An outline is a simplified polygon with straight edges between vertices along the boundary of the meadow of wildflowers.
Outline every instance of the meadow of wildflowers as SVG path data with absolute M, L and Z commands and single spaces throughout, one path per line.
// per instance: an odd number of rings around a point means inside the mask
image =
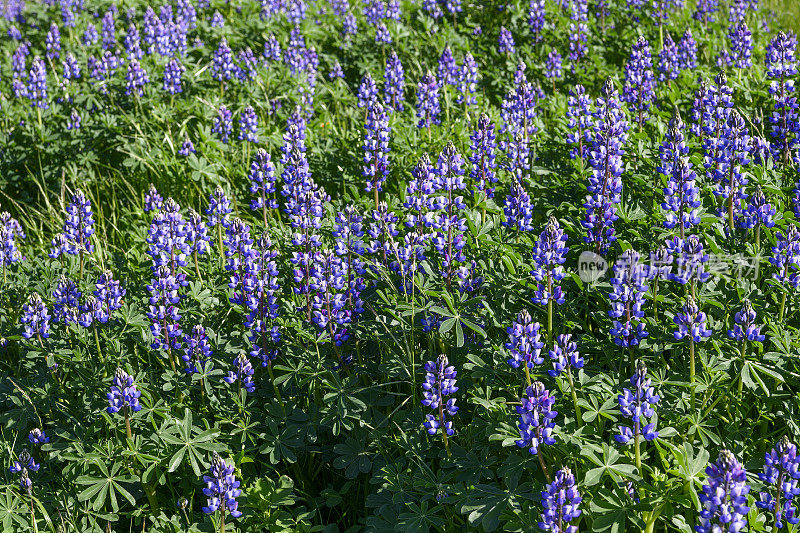
M 797 38 L 786 25 L 797 6 L 756 0 L 529 0 L 469 3 L 462 0 L 89 0 L 0 0 L 0 454 L 0 521 L 2 531 L 312 532 L 359 531 L 744 532 L 797 531 L 800 460 L 795 443 L 800 439 L 800 125 Z

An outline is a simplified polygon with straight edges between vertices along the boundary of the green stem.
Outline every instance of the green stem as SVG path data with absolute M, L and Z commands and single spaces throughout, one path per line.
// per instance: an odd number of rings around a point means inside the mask
M 742 368 L 740 372 L 739 381 L 737 387 L 737 395 L 741 401 L 743 389 L 743 373 L 745 362 L 746 351 L 747 341 L 745 340 L 742 344 L 740 350 L 741 360 L 742 364 Z
M 695 356 L 695 350 L 694 339 L 690 337 L 689 353 L 690 363 L 690 389 L 691 399 L 690 403 L 692 412 L 696 411 L 695 410 L 696 399 L 695 382 L 696 377 Z
M 276 397 L 281 407 L 282 413 L 285 418 L 286 414 L 285 407 L 282 398 L 281 394 L 275 380 L 271 360 L 267 366 L 269 375 L 273 386 Z
M 568 367 L 567 371 L 567 375 L 570 387 L 573 402 L 576 414 L 576 418 L 578 427 L 579 428 L 583 426 L 582 414 L 578 402 L 577 392 L 573 382 L 572 371 L 571 367 Z
M 551 483 L 552 481 L 549 471 L 543 457 L 543 449 L 540 447 L 537 454 L 538 461 L 548 483 Z
M 783 319 L 784 314 L 787 295 L 786 289 L 784 287 L 784 291 L 781 298 L 779 313 L 779 321 L 780 323 Z

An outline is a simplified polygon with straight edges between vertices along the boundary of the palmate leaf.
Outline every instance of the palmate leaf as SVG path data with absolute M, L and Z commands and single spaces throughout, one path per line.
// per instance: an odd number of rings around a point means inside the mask
M 350 438 L 344 443 L 336 444 L 333 451 L 338 455 L 333 461 L 333 466 L 338 469 L 345 469 L 345 474 L 348 479 L 353 479 L 361 473 L 368 473 L 372 467 L 372 461 L 370 457 L 371 452 L 365 448 L 365 439 Z
M 274 465 L 283 460 L 294 464 L 297 460 L 297 456 L 295 450 L 303 445 L 304 439 L 304 430 L 302 426 L 296 423 L 290 422 L 281 429 L 275 420 L 270 420 L 267 424 L 268 432 L 264 438 L 264 443 L 259 449 L 259 453 L 268 454 L 270 463 Z
M 220 433 L 218 429 L 202 430 L 192 425 L 192 411 L 187 408 L 184 413 L 184 417 L 182 421 L 173 418 L 174 423 L 158 436 L 167 444 L 179 446 L 168 462 L 168 472 L 175 472 L 187 458 L 195 475 L 199 477 L 202 473 L 205 463 L 204 458 L 211 452 L 215 451 L 219 452 L 225 449 L 223 445 L 215 443 L 214 440 Z
M 592 524 L 592 531 L 598 532 L 607 531 L 611 533 L 623 533 L 632 529 L 641 530 L 644 526 L 640 510 L 636 508 L 636 504 L 626 491 L 616 487 L 613 491 L 602 487 L 593 499 L 589 507 L 594 517 Z M 634 528 L 628 527 L 629 522 L 633 524 Z
M 5 492 L 0 497 L 0 523 L 4 532 L 5 531 L 24 530 L 30 526 L 30 518 L 29 511 L 25 503 L 16 492 L 9 487 L 6 487 Z
M 436 530 L 444 526 L 446 522 L 444 518 L 438 516 L 442 508 L 437 505 L 429 509 L 428 501 L 423 501 L 418 505 L 415 503 L 409 503 L 406 507 L 406 512 L 401 513 L 398 518 L 398 526 L 404 531 L 426 533 L 432 528 Z
M 498 529 L 500 516 L 507 509 L 519 507 L 518 498 L 530 500 L 535 499 L 534 493 L 526 491 L 529 487 L 524 484 L 513 490 L 506 491 L 495 485 L 481 484 L 474 487 L 469 493 L 465 502 L 461 505 L 460 512 L 468 514 L 468 522 L 473 526 L 480 524 L 486 532 Z
M 618 462 L 622 456 L 617 450 L 604 443 L 601 450 L 592 445 L 586 447 L 581 450 L 581 454 L 587 458 L 598 467 L 589 470 L 586 474 L 584 480 L 584 485 L 589 486 L 596 485 L 606 473 L 616 482 L 628 480 L 638 481 L 640 478 L 634 465 Z M 602 452 L 602 458 L 598 455 Z
M 102 477 L 97 477 L 86 475 L 78 476 L 76 483 L 89 486 L 77 495 L 79 501 L 93 500 L 91 506 L 94 511 L 101 511 L 109 502 L 114 512 L 119 512 L 118 494 L 122 496 L 134 506 L 136 501 L 129 491 L 123 487 L 121 483 L 133 483 L 139 481 L 134 477 L 119 474 L 122 467 L 122 462 L 115 462 L 110 471 L 104 462 L 97 460 L 94 464 L 99 468 Z

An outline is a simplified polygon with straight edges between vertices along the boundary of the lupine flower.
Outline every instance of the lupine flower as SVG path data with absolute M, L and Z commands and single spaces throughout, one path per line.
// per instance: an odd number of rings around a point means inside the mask
M 509 192 L 504 201 L 504 218 L 502 225 L 507 227 L 516 229 L 517 232 L 532 230 L 533 205 L 529 195 L 525 189 L 523 184 L 522 173 L 523 164 L 519 162 L 521 149 L 517 148 L 517 158 L 518 162 L 514 166 L 513 181 Z M 512 146 L 519 146 L 523 143 L 521 134 L 517 134 L 518 142 Z
M 393 49 L 386 62 L 384 84 L 384 103 L 392 109 L 399 111 L 404 110 L 405 92 L 405 77 L 404 70 L 399 58 Z
M 134 59 L 141 60 L 144 56 L 143 52 L 141 48 L 140 37 L 138 29 L 135 24 L 131 23 L 128 28 L 128 30 L 124 38 L 124 46 L 129 59 Z
M 748 179 L 741 171 L 741 167 L 750 163 L 750 153 L 752 149 L 752 144 L 744 118 L 736 111 L 729 114 L 728 121 L 723 126 L 721 135 L 722 145 L 717 152 L 717 162 L 712 175 L 717 183 L 717 189 L 714 194 L 727 200 L 727 213 L 731 230 L 735 221 L 741 214 L 742 209 L 741 202 L 748 198 L 743 187 L 748 184 Z M 720 215 L 724 217 L 724 211 L 720 210 Z
M 423 395 L 422 405 L 433 409 L 436 413 L 426 415 L 426 420 L 423 425 L 430 435 L 435 435 L 440 428 L 446 436 L 451 436 L 455 433 L 452 427 L 452 420 L 447 420 L 446 416 L 454 416 L 459 409 L 455 404 L 456 398 L 446 398 L 455 394 L 458 390 L 456 383 L 457 372 L 454 366 L 449 365 L 447 355 L 441 354 L 436 361 L 429 361 L 425 364 L 426 378 L 422 385 Z
M 164 91 L 172 95 L 182 93 L 183 89 L 182 84 L 182 78 L 185 68 L 179 60 L 172 58 L 167 64 L 164 69 L 162 87 Z
M 664 190 L 664 202 L 660 205 L 666 212 L 666 219 L 663 226 L 671 229 L 679 226 L 681 235 L 684 236 L 686 230 L 700 223 L 698 209 L 701 205 L 699 189 L 696 185 L 696 175 L 688 156 L 689 150 L 685 143 L 683 132 L 685 128 L 679 114 L 676 113 L 671 121 L 664 143 L 660 146 L 660 154 L 661 164 L 658 168 L 659 173 L 667 178 L 667 184 Z
M 74 281 L 65 276 L 61 276 L 58 281 L 56 287 L 53 291 L 52 295 L 54 300 L 53 316 L 56 322 L 62 322 L 66 325 L 77 323 L 78 317 L 79 301 L 81 297 L 81 293 Z
M 466 188 L 463 178 L 463 160 L 453 144 L 449 142 L 440 154 L 435 172 L 437 178 L 434 182 L 434 189 L 442 194 L 434 199 L 435 207 L 442 212 L 432 218 L 432 226 L 436 232 L 433 238 L 433 243 L 440 256 L 442 269 L 441 273 L 450 288 L 457 264 L 466 260 L 463 250 L 466 242 L 464 234 L 467 228 L 465 218 L 460 215 L 466 207 L 462 196 L 453 196 Z
M 212 514 L 221 509 L 223 520 L 227 511 L 232 517 L 237 518 L 241 516 L 236 498 L 241 495 L 240 484 L 235 477 L 235 469 L 233 464 L 229 465 L 220 457 L 218 453 L 214 451 L 210 469 L 210 476 L 202 476 L 206 486 L 203 491 L 207 498 L 207 505 L 201 509 L 207 514 Z
M 719 10 L 719 0 L 698 0 L 696 8 L 693 14 L 693 19 L 703 22 L 704 26 L 708 27 L 708 23 L 713 23 L 716 19 L 714 14 Z
M 5 284 L 5 271 L 11 264 L 22 260 L 22 255 L 19 250 L 16 242 L 17 238 L 24 238 L 25 235 L 16 219 L 12 218 L 8 212 L 0 212 L 0 266 L 4 273 L 3 281 Z
M 795 90 L 793 77 L 798 74 L 796 55 L 797 40 L 793 33 L 786 34 L 781 32 L 767 45 L 766 54 L 767 76 L 770 80 L 769 92 L 774 100 L 773 112 L 768 118 L 771 125 L 772 151 L 776 160 L 782 160 L 784 164 L 789 163 L 789 153 L 798 146 L 798 132 L 800 120 L 797 101 L 793 94 Z
M 770 263 L 776 268 L 777 272 L 773 274 L 773 278 L 785 284 L 787 282 L 796 288 L 800 285 L 800 233 L 794 224 L 789 224 L 785 232 L 778 232 L 776 246 L 772 247 L 773 257 L 769 259 Z
M 70 115 L 69 119 L 68 119 L 66 128 L 68 131 L 80 129 L 81 125 L 81 118 L 80 114 L 78 114 L 77 110 L 73 108 Z
M 151 348 L 158 350 L 162 349 L 168 352 L 172 361 L 172 351 L 180 348 L 183 334 L 179 323 L 181 319 L 178 306 L 181 298 L 178 292 L 181 284 L 168 266 L 159 266 L 154 269 L 152 283 L 146 286 L 151 295 L 149 299 L 149 309 L 147 314 L 151 321 L 151 332 L 154 338 Z
M 652 62 L 649 42 L 641 36 L 633 46 L 630 59 L 625 66 L 625 84 L 623 90 L 622 100 L 628 103 L 632 112 L 638 113 L 640 130 L 655 97 L 655 89 L 656 85 L 652 67 Z
M 519 368 L 523 363 L 529 369 L 533 369 L 535 365 L 541 365 L 544 361 L 541 351 L 545 344 L 541 340 L 540 329 L 542 328 L 538 322 L 533 322 L 530 314 L 527 310 L 523 310 L 519 314 L 516 320 L 507 329 L 509 340 L 505 345 L 511 355 L 511 359 L 508 360 L 508 364 L 513 368 Z
M 583 158 L 585 153 L 584 146 L 584 142 L 589 143 L 591 138 L 589 133 L 593 126 L 592 99 L 586 95 L 585 88 L 581 85 L 576 85 L 574 89 L 570 91 L 568 99 L 567 110 L 566 116 L 568 120 L 568 127 L 570 130 L 566 137 L 566 143 L 573 145 L 569 156 L 574 159 L 576 157 Z
M 496 149 L 497 145 L 494 124 L 486 114 L 482 114 L 478 120 L 476 129 L 470 137 L 471 141 L 471 153 L 469 157 L 471 164 L 470 175 L 477 190 L 482 192 L 486 198 L 494 198 L 494 192 L 493 184 L 499 182 L 496 173 Z
M 71 255 L 76 255 L 84 253 L 92 253 L 94 250 L 94 246 L 91 241 L 91 236 L 94 235 L 94 216 L 92 212 L 92 204 L 82 191 L 76 191 L 67 207 L 67 216 L 64 222 L 64 235 L 67 240 L 67 247 L 64 251 Z
M 123 409 L 127 408 L 134 412 L 140 411 L 142 407 L 138 401 L 142 393 L 138 390 L 133 377 L 129 375 L 121 368 L 117 368 L 112 385 L 107 395 L 109 406 L 106 411 L 112 414 L 118 412 Z
M 239 119 L 239 125 L 240 131 L 238 136 L 239 140 L 244 140 L 249 142 L 258 143 L 258 118 L 252 106 L 247 106 L 242 112 Z
M 546 20 L 545 0 L 530 0 L 528 14 L 528 21 L 534 36 L 533 38 L 534 42 L 539 42 L 541 39 L 541 33 L 544 28 Z
M 187 229 L 185 221 L 180 213 L 180 207 L 172 198 L 168 198 L 163 207 L 154 217 L 148 230 L 146 241 L 149 245 L 147 253 L 152 257 L 154 266 L 166 266 L 182 286 L 186 284 L 185 274 L 178 272 L 178 267 L 186 266 L 186 259 L 190 252 L 190 244 L 187 238 Z
M 56 60 L 60 58 L 61 42 L 61 37 L 59 29 L 55 23 L 51 23 L 50 29 L 45 38 L 46 53 L 46 57 Z
M 587 189 L 590 194 L 584 204 L 586 215 L 582 223 L 587 232 L 584 240 L 588 243 L 595 243 L 598 251 L 606 250 L 615 239 L 613 224 L 618 218 L 616 205 L 621 201 L 622 184 L 621 175 L 624 169 L 622 159 L 624 152 L 624 145 L 627 140 L 628 124 L 621 109 L 616 90 L 609 78 L 604 86 L 602 97 L 598 98 L 591 132 L 586 133 L 592 143 L 592 149 L 589 155 L 589 161 L 592 171 Z
M 274 34 L 269 34 L 265 42 L 263 55 L 265 59 L 273 61 L 278 62 L 282 61 L 282 52 L 280 44 Z
M 648 288 L 646 284 L 646 266 L 641 263 L 639 254 L 630 249 L 622 253 L 614 267 L 614 274 L 610 281 L 612 290 L 609 296 L 611 307 L 608 313 L 612 319 L 613 325 L 610 332 L 618 346 L 629 347 L 638 345 L 641 339 L 648 336 L 643 319 L 644 315 L 642 308 L 645 294 Z
M 534 294 L 533 301 L 538 304 L 545 305 L 552 300 L 559 305 L 564 303 L 563 291 L 559 282 L 564 278 L 565 274 L 562 266 L 566 259 L 566 254 L 569 249 L 565 244 L 568 238 L 565 232 L 561 229 L 557 219 L 551 215 L 545 228 L 539 236 L 533 254 L 536 269 L 530 272 L 537 281 L 537 288 Z
M 433 18 L 437 19 L 443 16 L 443 12 L 439 4 L 439 0 L 423 0 L 422 4 L 427 13 Z
M 574 525 L 567 525 L 581 515 L 579 507 L 582 499 L 575 485 L 575 479 L 569 468 L 565 467 L 555 473 L 555 478 L 552 483 L 548 484 L 546 490 L 541 492 L 541 498 L 544 512 L 538 525 L 542 530 L 557 533 L 577 533 L 578 527 Z
M 383 184 L 389 176 L 389 163 L 388 154 L 390 150 L 389 145 L 390 129 L 386 112 L 381 104 L 376 101 L 370 105 L 365 126 L 366 131 L 364 141 L 364 165 L 362 174 L 366 179 L 365 191 L 369 192 L 375 189 L 377 199 L 377 191 L 383 191 Z
M 695 528 L 697 533 L 714 533 L 720 531 L 726 531 L 732 533 L 738 533 L 747 523 L 746 516 L 750 509 L 746 504 L 750 486 L 747 482 L 746 472 L 743 466 L 728 449 L 723 449 L 719 454 L 717 461 L 706 467 L 707 483 L 703 485 L 703 490 L 699 497 L 702 507 L 700 512 L 699 523 Z
M 230 385 L 240 380 L 240 386 L 245 388 L 248 393 L 253 393 L 255 390 L 255 385 L 252 378 L 254 371 L 253 367 L 245 353 L 241 353 L 233 360 L 233 370 L 229 371 L 227 376 L 223 377 L 223 380 Z
M 79 79 L 81 75 L 81 69 L 79 64 L 75 56 L 71 53 L 67 53 L 65 58 L 62 62 L 63 72 L 63 77 L 65 82 L 75 79 Z
M 431 125 L 440 123 L 439 115 L 441 110 L 439 99 L 439 84 L 434 75 L 429 70 L 418 84 L 416 109 L 417 108 L 416 116 L 420 119 L 418 123 L 418 128 L 430 128 Z
M 392 42 L 391 34 L 389 33 L 388 29 L 385 24 L 382 22 L 377 25 L 376 29 L 376 33 L 375 42 L 378 43 L 391 44 Z
M 752 65 L 752 54 L 753 46 L 751 33 L 745 21 L 743 21 L 738 24 L 733 25 L 729 28 L 730 50 L 730 58 L 727 64 L 741 69 L 750 68 Z
M 228 45 L 227 40 L 223 37 L 213 55 L 211 70 L 212 78 L 220 82 L 223 82 L 237 77 L 237 68 L 233 61 L 232 51 Z
M 346 269 L 340 257 L 331 251 L 326 250 L 318 253 L 315 258 L 315 262 L 312 267 L 311 288 L 315 293 L 312 303 L 312 321 L 320 328 L 321 332 L 328 332 L 331 342 L 340 347 L 349 337 L 347 329 L 351 319 L 350 312 L 345 308 L 346 300 Z
M 537 381 L 526 388 L 526 397 L 520 399 L 521 405 L 516 407 L 516 411 L 520 415 L 518 426 L 520 433 L 520 439 L 515 441 L 518 446 L 523 448 L 527 447 L 530 453 L 534 455 L 538 454 L 541 445 L 552 445 L 556 442 L 552 435 L 556 424 L 555 419 L 559 412 L 552 409 L 555 400 L 542 382 Z
M 148 191 L 145 195 L 144 200 L 144 212 L 147 213 L 152 211 L 156 211 L 160 210 L 163 206 L 163 197 L 151 182 Z
M 392 242 L 399 233 L 396 227 L 398 218 L 393 212 L 388 209 L 388 204 L 384 201 L 380 201 L 377 209 L 373 210 L 371 216 L 372 220 L 367 233 L 371 239 L 366 249 L 368 253 L 379 255 L 376 260 L 385 265 L 389 265 L 389 259 L 394 251 L 392 248 Z
M 83 43 L 87 47 L 96 43 L 99 38 L 96 25 L 89 23 L 86 28 L 83 35 Z
M 544 73 L 545 77 L 552 80 L 554 89 L 555 92 L 555 81 L 563 78 L 562 57 L 556 50 L 551 50 L 548 54 L 545 64 Z
M 264 149 L 259 149 L 251 165 L 249 177 L 251 181 L 249 192 L 255 196 L 250 205 L 252 211 L 262 210 L 264 215 L 264 222 L 266 226 L 267 208 L 274 209 L 278 207 L 277 201 L 267 196 L 275 193 L 275 168 L 268 153 Z
M 340 64 L 337 60 L 330 70 L 328 74 L 329 79 L 334 80 L 338 78 L 344 79 L 344 73 Z
M 240 219 L 234 217 L 226 228 L 224 241 L 226 262 L 225 268 L 230 274 L 229 288 L 234 290 L 230 302 L 245 307 L 251 285 L 251 276 L 255 273 L 252 261 L 254 254 L 252 247 L 253 241 L 250 235 L 250 227 Z
M 478 79 L 478 74 L 477 65 L 471 53 L 467 52 L 464 57 L 464 61 L 461 67 L 458 71 L 457 87 L 459 92 L 456 103 L 467 106 L 474 105 L 478 102 L 474 96 Z
M 579 62 L 585 55 L 588 51 L 586 44 L 588 37 L 588 29 L 587 20 L 588 4 L 587 0 L 573 0 L 570 4 L 570 16 L 571 22 L 568 30 L 569 42 L 569 59 L 575 63 Z
M 231 205 L 224 191 L 221 187 L 217 186 L 214 191 L 209 197 L 209 205 L 205 213 L 209 215 L 208 226 L 210 228 L 220 225 L 224 228 L 228 227 L 230 223 L 230 218 L 229 216 L 232 211 Z
M 206 224 L 202 219 L 201 215 L 192 209 L 188 209 L 187 223 L 185 227 L 186 235 L 187 240 L 191 243 L 191 251 L 195 256 L 195 260 L 197 260 L 197 255 L 201 255 L 207 253 L 209 249 L 209 244 L 210 238 Z
M 438 62 L 437 71 L 436 73 L 437 79 L 442 86 L 447 85 L 456 85 L 459 74 L 455 59 L 449 46 L 446 46 L 443 50 Z
M 32 107 L 43 109 L 47 109 L 49 105 L 48 101 L 47 72 L 45 63 L 41 58 L 37 57 L 33 60 L 31 69 L 29 72 L 28 83 L 25 95 L 30 101 Z
M 554 378 L 558 376 L 563 372 L 570 373 L 572 368 L 579 369 L 583 368 L 584 364 L 584 359 L 579 353 L 577 349 L 577 345 L 572 339 L 572 334 L 562 334 L 557 336 L 554 344 L 553 349 L 549 350 L 549 356 L 553 362 L 553 369 L 548 371 L 549 375 Z
M 105 50 L 113 49 L 116 45 L 114 12 L 110 9 L 105 14 L 101 20 L 102 45 Z
M 759 230 L 763 226 L 769 228 L 774 227 L 775 223 L 773 217 L 776 213 L 776 209 L 769 203 L 760 187 L 757 187 L 753 195 L 750 195 L 748 203 L 741 213 L 738 222 L 739 227 L 749 229 L 758 228 Z
M 51 317 L 46 306 L 38 293 L 34 293 L 29 296 L 27 303 L 22 306 L 22 316 L 20 320 L 25 329 L 22 334 L 25 339 L 29 339 L 34 336 L 40 338 L 49 338 L 49 322 Z
M 500 31 L 498 42 L 498 50 L 500 54 L 506 54 L 511 55 L 515 54 L 515 45 L 513 37 L 510 31 L 503 26 L 501 26 Z
M 64 233 L 57 233 L 51 241 L 51 252 L 47 255 L 54 259 L 61 257 L 66 252 L 67 246 L 67 239 Z
M 651 380 L 647 375 L 647 368 L 640 362 L 635 373 L 630 379 L 632 390 L 624 387 L 623 394 L 617 396 L 622 416 L 632 419 L 633 429 L 625 426 L 619 426 L 620 434 L 614 436 L 617 441 L 626 445 L 631 440 L 641 435 L 648 441 L 652 441 L 658 437 L 654 422 L 648 422 L 655 414 L 654 406 L 659 402 L 660 398 L 655 392 L 651 384 Z M 647 424 L 642 428 L 642 422 Z
M 223 143 L 227 144 L 233 128 L 232 119 L 232 113 L 225 105 L 221 105 L 218 110 L 217 114 L 212 127 L 212 133 L 217 133 Z
M 145 85 L 150 81 L 147 72 L 141 66 L 138 60 L 133 59 L 129 61 L 126 76 L 126 89 L 125 94 L 129 96 L 133 94 L 143 97 Z
M 182 358 L 186 366 L 185 371 L 190 374 L 205 371 L 206 366 L 210 360 L 213 353 L 207 338 L 205 328 L 201 325 L 195 325 L 192 329 L 191 335 L 184 339 L 184 352 Z
M 46 436 L 45 431 L 39 428 L 34 428 L 29 432 L 28 439 L 31 444 L 37 445 L 49 443 L 50 441 L 49 437 Z
M 695 342 L 702 342 L 706 340 L 714 333 L 706 327 L 707 318 L 705 313 L 700 310 L 693 297 L 688 296 L 681 312 L 677 313 L 673 320 L 678 329 L 672 334 L 676 340 L 681 340 L 688 337 Z
M 760 333 L 761 326 L 755 325 L 756 313 L 749 301 L 745 299 L 742 309 L 736 313 L 734 317 L 736 322 L 732 330 L 728 330 L 728 336 L 740 343 L 747 341 L 763 341 L 766 337 Z
M 184 157 L 188 157 L 191 153 L 196 153 L 196 150 L 192 141 L 186 136 L 182 144 L 180 149 L 178 150 L 178 154 Z
M 717 171 L 724 172 L 726 162 L 720 159 L 721 148 L 725 145 L 723 134 L 726 125 L 732 112 L 733 102 L 732 96 L 733 90 L 727 84 L 727 76 L 721 71 L 715 79 L 715 85 L 702 84 L 694 104 L 693 118 L 697 122 L 699 127 L 695 129 L 695 134 L 701 138 L 705 154 L 704 161 L 705 168 L 709 170 L 709 177 L 718 181 Z
M 702 243 L 697 235 L 690 235 L 684 239 L 677 237 L 667 240 L 666 247 L 668 254 L 674 257 L 676 269 L 670 271 L 668 276 L 669 280 L 685 285 L 691 281 L 694 284 L 698 282 L 705 282 L 710 278 L 710 274 L 705 271 L 705 263 L 709 261 L 709 256 L 704 253 L 704 249 Z
M 377 99 L 378 93 L 377 85 L 369 72 L 362 78 L 358 92 L 358 108 L 369 108 L 373 102 Z
M 122 299 L 126 294 L 126 289 L 122 287 L 119 280 L 114 280 L 112 271 L 106 270 L 101 274 L 96 283 L 94 294 L 99 304 L 100 311 L 94 315 L 94 319 L 102 323 L 106 323 L 111 317 L 113 312 L 122 307 Z
M 261 359 L 263 366 L 267 366 L 277 357 L 277 348 L 269 349 L 270 345 L 274 346 L 279 343 L 281 336 L 278 326 L 274 322 L 278 315 L 278 307 L 276 293 L 280 288 L 278 280 L 278 271 L 275 259 L 279 253 L 272 248 L 272 243 L 266 233 L 255 241 L 253 248 L 252 265 L 255 273 L 251 278 L 253 285 L 250 291 L 247 306 L 249 311 L 245 325 L 250 328 L 249 339 L 252 345 L 251 356 Z
M 687 29 L 678 44 L 678 60 L 680 69 L 685 70 L 691 70 L 697 67 L 697 44 L 692 34 L 691 29 Z
M 670 82 L 678 77 L 680 73 L 680 52 L 678 47 L 674 42 L 670 34 L 666 33 L 664 40 L 664 45 L 662 49 L 659 53 L 658 72 L 659 72 L 658 79 L 661 82 Z
M 29 471 L 38 471 L 40 466 L 33 458 L 30 453 L 26 448 L 23 448 L 19 455 L 9 468 L 9 471 L 13 474 L 20 473 L 20 480 L 19 482 L 20 488 L 30 494 L 32 487 L 32 482 L 29 476 Z
M 248 47 L 243 50 L 240 50 L 237 55 L 237 61 L 238 65 L 237 74 L 238 79 L 243 82 L 250 80 L 255 80 L 257 74 L 258 62 L 254 54 L 251 49 Z
M 784 519 L 790 524 L 794 525 L 800 522 L 793 498 L 800 493 L 798 486 L 798 479 L 800 479 L 800 460 L 798 459 L 796 446 L 784 435 L 772 450 L 765 454 L 765 463 L 763 471 L 758 477 L 767 485 L 766 491 L 760 493 L 760 499 L 755 502 L 758 507 L 775 513 L 775 525 L 776 529 L 782 529 Z

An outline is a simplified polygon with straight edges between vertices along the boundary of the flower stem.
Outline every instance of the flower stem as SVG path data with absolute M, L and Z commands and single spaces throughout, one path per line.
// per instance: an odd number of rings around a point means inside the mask
M 282 412 L 285 418 L 286 414 L 285 407 L 282 398 L 281 394 L 277 385 L 275 382 L 274 374 L 272 368 L 272 364 L 270 360 L 267 366 L 269 375 L 271 380 L 276 397 L 281 407 Z
M 583 426 L 582 414 L 578 402 L 577 392 L 574 384 L 572 374 L 572 369 L 568 367 L 567 371 L 567 375 L 570 387 L 571 393 L 572 398 L 575 410 L 578 428 Z
M 690 365 L 690 388 L 691 399 L 690 401 L 691 409 L 694 413 L 696 401 L 695 381 L 696 377 L 695 356 L 695 346 L 694 339 L 690 337 L 689 353 Z
M 739 381 L 737 387 L 737 395 L 741 401 L 743 389 L 743 373 L 745 362 L 746 349 L 748 341 L 744 340 L 741 346 L 740 351 L 742 366 L 739 377 Z
M 547 481 L 551 484 L 552 480 L 550 474 L 543 457 L 543 451 L 541 448 L 538 450 L 537 457 L 540 465 Z

